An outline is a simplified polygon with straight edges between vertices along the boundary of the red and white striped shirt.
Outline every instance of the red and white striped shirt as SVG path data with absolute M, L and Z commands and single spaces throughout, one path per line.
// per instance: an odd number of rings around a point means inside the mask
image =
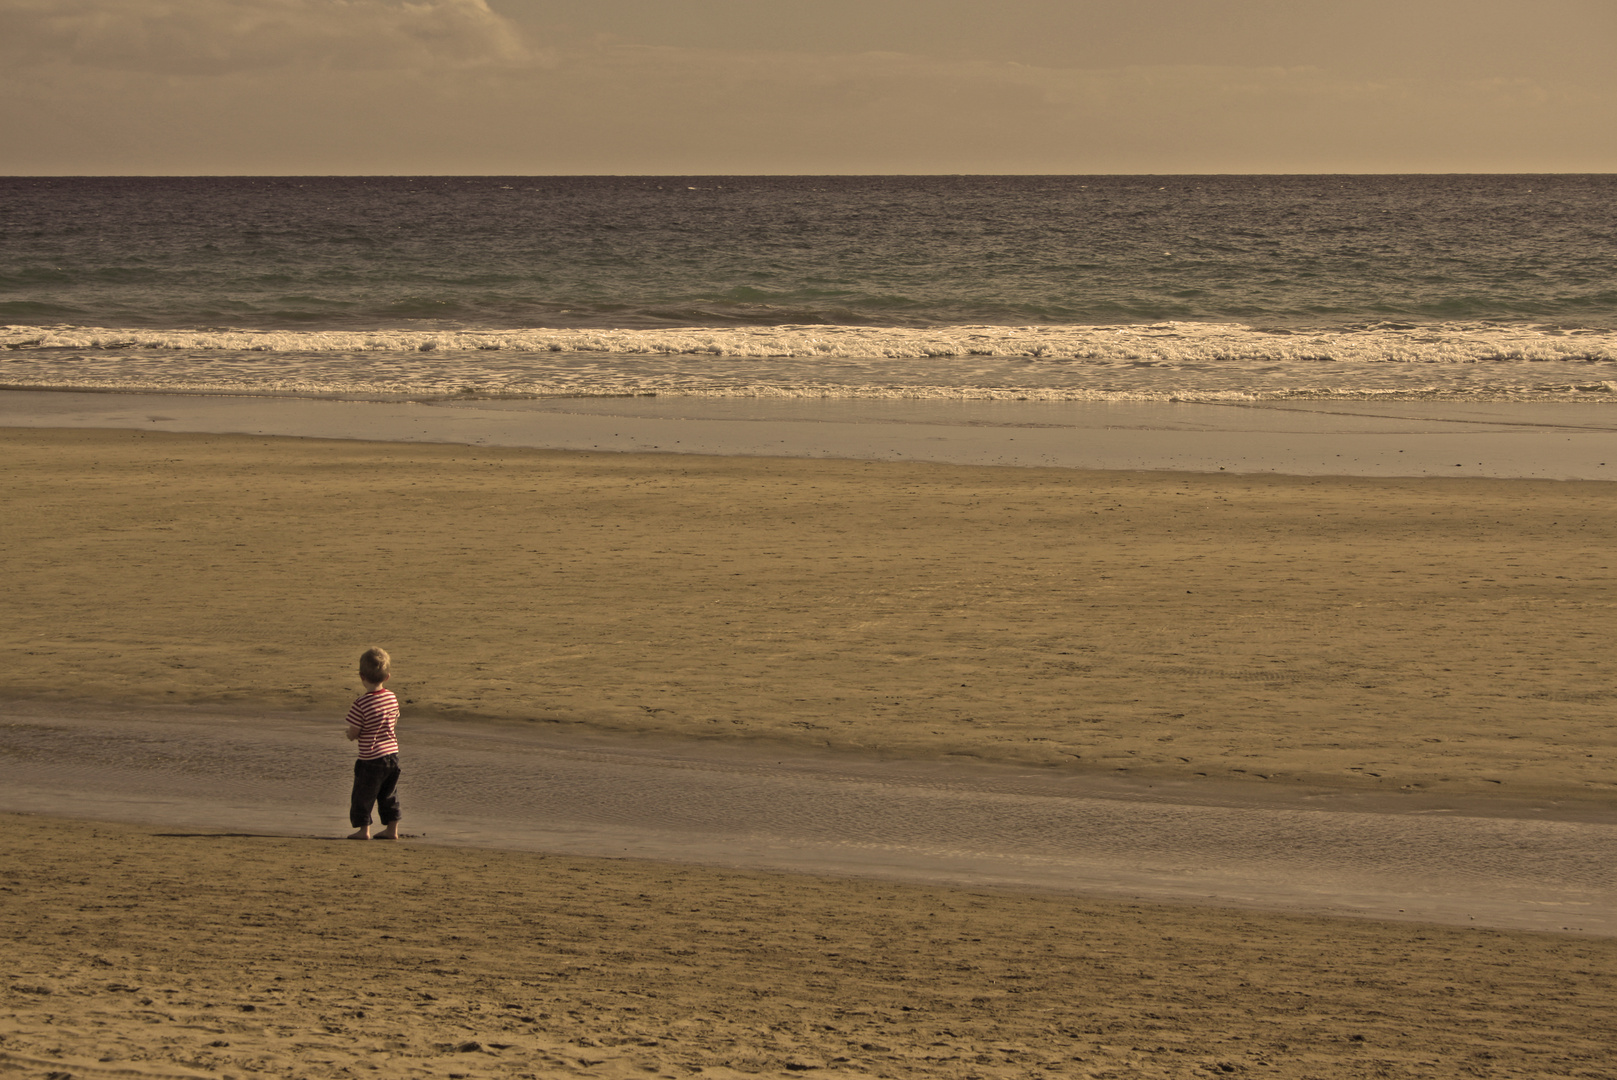
M 396 726 L 400 713 L 398 701 L 392 692 L 384 688 L 369 692 L 354 701 L 346 717 L 347 726 L 359 729 L 358 756 L 360 760 L 369 760 L 399 753 L 396 735 Z

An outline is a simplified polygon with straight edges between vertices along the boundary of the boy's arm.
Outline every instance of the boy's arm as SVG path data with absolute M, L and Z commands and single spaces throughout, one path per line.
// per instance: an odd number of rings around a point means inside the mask
M 358 741 L 361 735 L 361 728 L 350 724 L 346 729 L 346 738 L 350 741 Z

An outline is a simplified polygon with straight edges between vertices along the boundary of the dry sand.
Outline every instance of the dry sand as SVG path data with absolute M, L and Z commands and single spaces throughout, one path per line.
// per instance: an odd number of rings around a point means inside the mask
M 18 1077 L 689 1077 L 785 1076 L 1189 1078 L 1230 1075 L 1293 1078 L 1610 1077 L 1617 940 L 1200 910 L 408 845 L 163 833 L 137 828 L 0 817 L 1 1071 Z
M 1605 482 L 1261 477 L 559 452 L 196 435 L 0 429 L 4 593 L 0 593 L 0 698 L 200 703 L 254 710 L 338 712 L 356 688 L 352 657 L 372 641 L 392 649 L 408 714 L 537 721 L 701 738 L 757 738 L 906 755 L 956 755 L 1139 774 L 1609 801 L 1617 787 L 1617 729 L 1611 724 L 1617 490 Z
M 356 652 L 375 640 L 394 650 L 407 714 L 549 722 L 605 731 L 793 743 L 916 757 L 953 755 L 1278 789 L 1300 781 L 1366 791 L 1515 795 L 1609 807 L 1617 759 L 1610 709 L 1612 487 L 1584 482 L 1320 479 L 570 453 L 98 431 L 0 430 L 1 698 L 338 713 L 351 695 Z M 429 1076 L 702 1075 L 1435 1077 L 1611 1075 L 1617 941 L 1142 905 L 394 844 L 163 834 L 151 829 L 8 817 L 0 837 L 0 931 L 4 936 L 0 1069 L 19 1076 Z

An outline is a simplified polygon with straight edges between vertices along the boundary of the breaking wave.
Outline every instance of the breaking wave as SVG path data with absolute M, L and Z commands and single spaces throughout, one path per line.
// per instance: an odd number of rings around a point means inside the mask
M 665 395 L 741 398 L 906 398 L 1057 401 L 1148 400 L 1216 401 L 1306 398 L 1617 399 L 1617 332 L 1485 324 L 1375 324 L 1304 332 L 1208 323 L 1160 323 L 1152 325 L 900 328 L 799 325 L 652 330 L 306 331 L 221 329 L 139 330 L 65 326 L 10 326 L 0 329 L 0 385 L 4 388 L 388 397 Z
M 7 326 L 0 330 L 0 347 L 12 350 L 99 350 L 136 349 L 258 353 L 452 352 L 582 353 L 769 358 L 867 358 L 912 359 L 986 357 L 1192 364 L 1316 361 L 1346 363 L 1433 363 L 1617 361 L 1617 332 L 1482 324 L 1382 324 L 1312 331 L 1256 328 L 1232 324 L 1170 322 L 1144 325 L 908 328 L 880 328 L 834 325 L 600 330 L 596 329 L 303 331 L 227 329 L 181 330 L 114 329 L 72 326 Z

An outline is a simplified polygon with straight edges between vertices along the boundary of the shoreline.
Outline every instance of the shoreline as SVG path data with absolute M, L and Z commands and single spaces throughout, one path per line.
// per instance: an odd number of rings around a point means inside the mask
M 116 429 L 614 452 L 921 462 L 1067 469 L 1373 477 L 1478 477 L 1577 480 L 1617 480 L 1617 407 L 1585 404 L 1330 400 L 1204 404 L 1153 402 L 943 402 L 922 400 L 626 398 L 362 400 L 187 394 L 0 390 L 0 427 Z

